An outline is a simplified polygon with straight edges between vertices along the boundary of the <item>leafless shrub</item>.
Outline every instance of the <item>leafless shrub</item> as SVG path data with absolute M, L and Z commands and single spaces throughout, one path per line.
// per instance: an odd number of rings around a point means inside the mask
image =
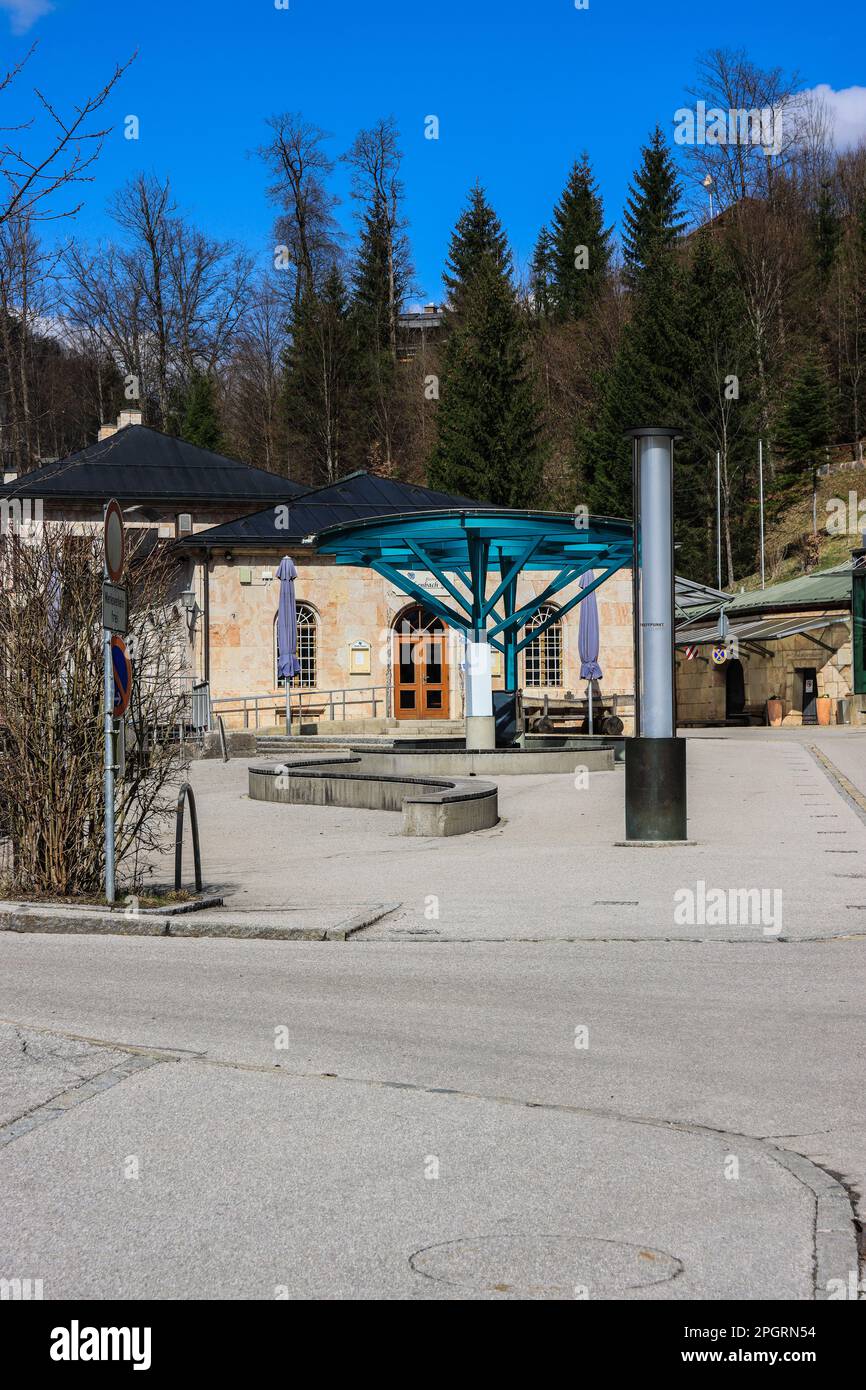
M 44 526 L 30 536 L 17 529 L 0 540 L 0 821 L 8 838 L 7 891 L 22 894 L 70 896 L 100 894 L 104 871 L 103 743 L 103 662 L 100 599 L 102 576 L 101 546 L 97 537 L 76 533 L 71 527 Z M 129 887 L 138 883 L 150 853 L 159 848 L 183 755 L 174 734 L 183 709 L 184 628 L 170 601 L 177 582 L 176 567 L 166 548 L 141 542 L 128 563 L 132 631 L 128 642 L 133 658 L 134 688 L 127 720 L 127 776 L 116 785 L 116 851 L 119 874 Z

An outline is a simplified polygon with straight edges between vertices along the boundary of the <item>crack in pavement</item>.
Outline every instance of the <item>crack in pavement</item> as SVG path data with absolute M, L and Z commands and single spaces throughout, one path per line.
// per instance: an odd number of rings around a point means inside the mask
M 416 1094 L 435 1096 L 585 1117 L 591 1117 L 735 1142 L 775 1161 L 811 1194 L 813 1206 L 812 1231 L 812 1290 L 814 1300 L 829 1298 L 829 1284 L 852 1269 L 859 1274 L 861 1224 L 857 1216 L 853 1184 L 799 1152 L 778 1147 L 769 1136 L 753 1135 L 703 1123 L 621 1112 L 607 1108 L 537 1100 L 458 1088 L 438 1087 L 423 1083 L 329 1073 L 292 1071 L 275 1064 L 258 1064 L 214 1058 L 201 1051 L 129 1044 L 0 1019 L 14 1028 L 129 1053 L 129 1061 L 115 1065 L 71 1091 L 36 1108 L 0 1129 L 0 1148 L 38 1126 L 58 1118 L 73 1107 L 104 1092 L 136 1072 L 168 1061 L 185 1062 L 221 1069 L 271 1076 L 281 1080 L 318 1082 L 327 1081 L 372 1089 L 410 1091 Z
M 559 944 L 652 944 L 734 946 L 758 946 L 814 944 L 866 940 L 866 933 L 848 932 L 822 935 L 792 937 L 786 935 L 759 937 L 752 935 L 747 937 L 699 938 L 660 936 L 587 936 L 535 937 L 513 936 L 502 937 L 482 936 L 461 937 L 453 936 L 441 936 L 435 944 L 531 944 L 536 945 Z M 411 928 L 394 928 L 388 937 L 358 937 L 345 944 L 379 945 L 386 941 L 404 941 L 403 933 L 417 935 Z
M 147 1069 L 169 1059 L 165 1057 L 152 1057 L 138 1053 L 130 1055 L 128 1061 L 118 1063 L 56 1094 L 48 1100 L 23 1112 L 13 1120 L 0 1127 L 0 1148 L 5 1147 L 16 1139 L 59 1118 L 78 1106 L 118 1084 L 135 1072 Z

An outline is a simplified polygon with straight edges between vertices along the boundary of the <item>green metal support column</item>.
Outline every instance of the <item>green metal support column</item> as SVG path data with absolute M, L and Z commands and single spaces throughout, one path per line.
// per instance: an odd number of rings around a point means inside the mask
M 489 550 L 489 541 L 474 531 L 468 531 L 467 538 L 472 586 L 472 627 L 476 636 L 486 629 L 485 612 L 484 614 Z
M 518 657 L 517 650 L 518 632 L 516 627 L 509 625 L 503 630 L 504 648 L 504 688 L 510 692 L 516 692 L 518 685 Z M 516 607 L 517 577 L 515 576 L 507 582 L 503 591 L 503 609 L 506 620 L 511 618 L 514 614 Z M 501 555 L 499 564 L 501 579 L 505 580 L 511 565 L 509 560 Z
M 612 518 L 590 518 L 588 526 L 576 528 L 574 515 L 468 505 L 359 518 L 321 531 L 314 536 L 317 553 L 333 556 L 337 564 L 370 567 L 466 638 L 464 666 L 468 747 L 493 747 L 495 740 L 492 694 L 491 647 L 503 653 L 506 690 L 518 689 L 520 652 L 554 622 L 559 621 L 618 569 L 629 564 L 633 554 L 631 523 Z M 575 584 L 589 568 L 597 571 L 594 582 L 563 601 L 542 620 L 537 616 L 551 598 Z M 540 586 L 517 599 L 519 575 L 532 572 L 545 574 Z M 433 575 L 442 589 L 436 594 L 418 580 L 418 569 Z M 496 572 L 488 594 L 488 574 Z

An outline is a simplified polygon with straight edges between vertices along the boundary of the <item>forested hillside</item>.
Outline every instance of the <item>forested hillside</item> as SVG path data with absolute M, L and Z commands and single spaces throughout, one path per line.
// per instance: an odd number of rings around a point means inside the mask
M 637 423 L 676 424 L 683 432 L 675 457 L 679 570 L 710 582 L 716 578 L 716 455 L 721 485 L 723 584 L 733 584 L 756 570 L 758 441 L 763 443 L 768 524 L 810 488 L 813 475 L 828 459 L 861 458 L 866 391 L 866 148 L 834 149 L 825 112 L 779 72 L 760 71 L 743 53 L 717 51 L 699 62 L 688 101 L 727 111 L 772 110 L 773 142 L 678 143 L 667 105 L 636 155 L 624 217 L 616 227 L 602 204 L 593 170 L 592 129 L 584 131 L 558 198 L 537 210 L 538 239 L 529 263 L 518 266 L 479 169 L 444 253 L 445 321 L 418 342 L 407 327 L 406 309 L 419 300 L 406 215 L 400 132 L 385 116 L 339 152 L 326 132 L 297 112 L 270 117 L 259 154 L 269 173 L 271 207 L 262 206 L 263 240 L 273 225 L 273 254 L 265 268 L 250 249 L 222 241 L 186 218 L 167 176 L 138 175 L 111 199 L 112 235 L 92 246 L 78 238 L 73 215 L 61 250 L 44 238 L 44 202 L 18 196 L 7 149 L 0 170 L 0 455 L 4 469 L 21 471 L 82 446 L 124 406 L 141 405 L 146 423 L 314 485 L 363 467 L 508 505 L 630 513 L 630 450 L 622 431 Z M 351 171 L 354 234 L 338 221 L 333 183 L 338 159 Z

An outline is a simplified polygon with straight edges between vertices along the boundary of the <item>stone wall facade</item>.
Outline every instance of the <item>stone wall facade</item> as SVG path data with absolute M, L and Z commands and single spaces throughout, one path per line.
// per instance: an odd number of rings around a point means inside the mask
M 747 711 L 759 712 L 773 695 L 783 701 L 783 724 L 801 725 L 802 670 L 816 669 L 818 696 L 829 696 L 833 702 L 831 718 L 835 724 L 839 699 L 850 699 L 849 711 L 852 724 L 866 722 L 865 698 L 852 695 L 851 614 L 840 612 L 838 621 L 806 634 L 797 634 L 777 640 L 757 639 L 755 645 L 770 654 L 766 656 L 740 642 L 734 655 L 743 665 Z M 680 723 L 712 723 L 724 720 L 726 701 L 726 668 L 712 665 L 709 646 L 702 646 L 697 657 L 689 661 L 678 649 L 676 666 L 678 719 Z M 784 614 L 793 623 L 807 621 L 811 614 Z

